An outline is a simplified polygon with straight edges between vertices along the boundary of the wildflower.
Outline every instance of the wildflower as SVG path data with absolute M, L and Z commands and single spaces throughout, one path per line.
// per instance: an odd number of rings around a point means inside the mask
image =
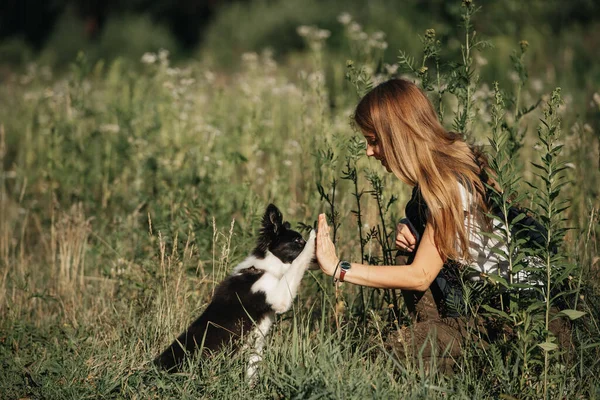
M 292 165 L 292 161 L 288 159 L 284 160 L 283 163 L 284 165 L 289 167 L 290 166 Z
M 312 30 L 311 27 L 304 25 L 302 25 L 297 28 L 297 32 L 299 36 L 304 37 L 305 37 L 309 36 Z
M 259 175 L 263 175 L 265 174 L 265 170 L 262 168 L 260 167 L 256 169 L 256 173 Z
M 521 50 L 524 53 L 527 49 L 529 45 L 528 41 L 524 40 L 521 40 L 519 43 Z
M 593 131 L 593 128 L 588 124 L 586 122 L 583 127 L 585 132 L 590 133 L 594 132 Z
M 213 72 L 209 71 L 205 71 L 204 73 L 204 77 L 207 82 L 208 83 L 210 84 L 214 82 L 215 80 L 215 75 Z
M 157 61 L 157 57 L 156 54 L 148 52 L 144 53 L 141 59 L 141 62 L 145 64 L 153 64 Z
M 352 21 L 352 16 L 348 13 L 346 12 L 342 12 L 337 18 L 337 19 L 341 24 L 346 25 L 350 24 Z
M 422 66 L 419 70 L 419 72 L 418 70 L 419 75 L 423 75 L 428 71 L 428 67 L 424 66 Z
M 163 62 L 163 63 L 168 61 L 169 54 L 170 54 L 168 50 L 164 49 L 160 49 L 158 53 L 158 57 L 161 62 Z
M 246 63 L 254 63 L 258 62 L 258 54 L 254 52 L 247 52 L 242 54 L 242 61 Z
M 484 57 L 482 56 L 478 53 L 476 53 L 475 56 L 475 61 L 478 66 L 484 66 L 488 64 L 488 60 Z
M 361 25 L 356 22 L 352 22 L 349 26 L 349 31 L 352 33 L 357 33 L 362 31 L 362 29 Z
M 102 124 L 104 125 L 100 125 L 99 130 L 103 133 L 118 133 L 120 130 L 120 128 L 118 124 Z
M 316 35 L 318 39 L 323 40 L 328 38 L 329 36 L 330 38 L 331 33 L 329 30 L 321 29 L 319 31 L 318 29 L 317 35 Z
M 532 89 L 538 93 L 542 91 L 543 89 L 543 84 L 542 80 L 538 79 L 534 79 L 531 81 L 531 85 Z
M 600 105 L 600 94 L 596 92 L 593 95 L 593 100 L 599 107 Z
M 289 146 L 293 148 L 297 148 L 296 149 L 300 148 L 300 145 L 298 141 L 294 140 L 289 140 L 288 143 Z
M 180 72 L 181 71 L 177 68 L 167 68 L 166 70 L 166 74 L 169 76 L 175 76 L 179 74 Z
M 378 32 L 374 32 L 371 37 L 373 38 L 371 39 L 378 41 L 383 41 L 381 40 L 385 39 L 385 33 L 381 31 L 376 31 Z
M 397 64 L 384 64 L 384 66 L 388 75 L 394 75 L 397 71 L 399 67 L 399 65 Z
M 181 79 L 180 84 L 183 86 L 191 86 L 194 82 L 195 84 L 195 79 L 191 78 Z
M 434 39 L 436 34 L 434 29 L 427 29 L 425 32 L 425 38 L 428 39 Z

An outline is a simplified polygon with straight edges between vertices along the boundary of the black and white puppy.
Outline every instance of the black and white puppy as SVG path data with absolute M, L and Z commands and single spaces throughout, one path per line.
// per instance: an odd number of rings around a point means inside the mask
M 202 315 L 159 356 L 154 360 L 154 364 L 171 372 L 179 371 L 185 358 L 201 348 L 206 356 L 230 344 L 236 349 L 243 345 L 252 348 L 247 373 L 248 378 L 253 377 L 261 357 L 265 336 L 269 331 L 275 319 L 275 314 L 283 313 L 289 310 L 295 297 L 303 275 L 313 259 L 315 251 L 315 232 L 311 231 L 307 243 L 298 232 L 291 230 L 289 222 L 283 222 L 281 212 L 271 203 L 267 208 L 262 220 L 262 226 L 256 247 L 251 255 L 234 268 L 231 274 L 217 287 L 210 303 Z

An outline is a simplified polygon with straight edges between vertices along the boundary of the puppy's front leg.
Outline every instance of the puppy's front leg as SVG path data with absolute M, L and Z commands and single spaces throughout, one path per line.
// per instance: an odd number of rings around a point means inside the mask
M 315 249 L 315 239 L 316 235 L 314 229 L 309 233 L 309 237 L 303 250 L 297 258 L 293 261 L 291 266 L 285 273 L 276 286 L 273 291 L 267 294 L 267 300 L 271 305 L 274 310 L 278 313 L 283 313 L 289 310 L 296 295 L 300 283 L 305 271 L 309 266 L 314 257 Z

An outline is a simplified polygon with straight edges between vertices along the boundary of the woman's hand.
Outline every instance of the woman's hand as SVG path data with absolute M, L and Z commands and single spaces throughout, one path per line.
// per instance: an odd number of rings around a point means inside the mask
M 316 255 L 318 263 L 322 271 L 331 277 L 335 272 L 336 267 L 340 259 L 337 257 L 335 247 L 329 236 L 329 227 L 327 223 L 325 214 L 320 214 L 318 220 L 318 225 L 316 243 Z
M 397 248 L 404 251 L 409 252 L 414 252 L 416 244 L 416 239 L 407 224 L 399 223 L 396 228 L 396 238 L 395 243 Z

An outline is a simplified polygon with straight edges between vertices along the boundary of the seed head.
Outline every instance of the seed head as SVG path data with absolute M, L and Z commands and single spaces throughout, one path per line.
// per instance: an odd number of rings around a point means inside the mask
M 521 40 L 519 43 L 521 50 L 524 53 L 527 49 L 529 45 L 528 41 L 524 40 Z

